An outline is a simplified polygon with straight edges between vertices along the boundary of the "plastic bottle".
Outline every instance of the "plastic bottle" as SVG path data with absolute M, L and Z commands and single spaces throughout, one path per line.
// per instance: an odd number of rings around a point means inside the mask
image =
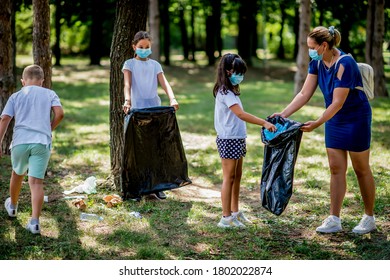
M 80 219 L 83 221 L 102 221 L 103 219 L 104 218 L 95 214 L 90 214 L 82 212 L 80 215 Z

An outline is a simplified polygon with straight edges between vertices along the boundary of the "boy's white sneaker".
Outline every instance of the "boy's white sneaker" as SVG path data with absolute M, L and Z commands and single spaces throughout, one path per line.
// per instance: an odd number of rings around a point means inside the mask
M 32 225 L 31 222 L 31 220 L 30 220 L 27 225 L 26 228 L 28 230 L 33 234 L 40 234 L 40 225 L 39 223 L 37 224 Z
M 10 217 L 16 217 L 17 213 L 17 204 L 15 209 L 11 209 L 11 199 L 9 196 L 5 201 L 4 205 L 6 209 L 9 216 Z
M 334 233 L 342 231 L 341 220 L 341 219 L 333 215 L 330 215 L 324 220 L 321 226 L 317 227 L 316 231 L 322 233 Z
M 245 225 L 239 221 L 236 217 L 232 216 L 228 216 L 230 217 L 222 217 L 220 221 L 217 226 L 221 228 L 232 228 L 236 227 L 241 228 L 245 228 Z
M 238 221 L 244 224 L 253 224 L 253 222 L 248 219 L 244 214 L 244 213 L 240 211 L 237 213 L 231 215 L 236 217 Z
M 364 214 L 358 225 L 351 231 L 358 234 L 365 234 L 370 232 L 376 229 L 375 220 L 374 216 L 369 216 L 365 214 Z

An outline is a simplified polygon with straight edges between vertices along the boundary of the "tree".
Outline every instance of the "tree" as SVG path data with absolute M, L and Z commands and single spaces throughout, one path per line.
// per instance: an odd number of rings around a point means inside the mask
M 14 47 L 12 35 L 12 28 L 13 0 L 4 0 L 0 6 L 0 112 L 2 112 L 10 95 L 15 91 L 14 67 Z M 10 125 L 7 132 L 3 140 L 2 146 L 0 147 L 5 154 L 10 152 L 8 148 L 12 140 L 12 128 L 13 124 Z
M 33 55 L 34 63 L 41 66 L 44 72 L 44 76 L 45 78 L 43 86 L 47 88 L 51 88 L 52 66 L 51 60 L 50 37 L 50 13 L 49 0 L 33 0 Z
M 257 2 L 256 0 L 249 0 L 245 1 L 241 1 L 239 4 L 239 11 L 238 26 L 239 32 L 237 40 L 237 47 L 239 55 L 244 59 L 249 66 L 252 65 L 251 57 L 253 53 L 253 45 L 254 35 L 257 31 L 256 20 L 256 15 L 258 11 Z
M 148 16 L 149 24 L 149 31 L 153 41 L 152 48 L 152 53 L 150 57 L 155 60 L 160 60 L 160 22 L 159 5 L 159 1 L 157 0 L 149 0 L 149 18 Z
M 132 41 L 135 33 L 141 30 L 146 30 L 146 26 L 148 10 L 148 1 L 140 0 L 117 0 L 116 15 L 110 55 L 110 143 L 111 176 L 117 189 L 120 188 L 120 180 L 121 164 L 124 145 L 124 139 L 123 114 L 122 105 L 124 102 L 124 96 L 123 92 L 124 84 L 122 70 L 123 62 L 133 56 Z
M 374 72 L 374 80 L 375 96 L 384 96 L 388 97 L 389 95 L 386 88 L 384 69 L 383 46 L 385 30 L 384 8 L 385 0 L 369 0 L 368 3 L 367 16 L 366 39 L 366 49 L 365 58 L 367 63 L 373 66 Z
M 169 10 L 170 0 L 161 0 L 159 1 L 160 7 L 160 12 L 162 24 L 163 36 L 163 51 L 165 58 L 164 64 L 166 65 L 170 65 L 170 15 Z
M 311 1 L 309 0 L 300 0 L 300 15 L 299 20 L 300 18 L 299 27 L 299 41 L 298 46 L 299 44 L 297 59 L 297 71 L 294 78 L 295 84 L 294 93 L 296 94 L 300 91 L 303 86 L 307 74 L 309 59 L 308 55 L 307 40 L 307 36 L 309 33 L 310 29 L 311 7 L 310 9 Z
M 100 61 L 103 54 L 102 46 L 103 40 L 103 25 L 105 13 L 105 0 L 95 0 L 90 4 L 91 12 L 90 40 L 89 48 L 90 64 L 93 65 L 100 65 Z
M 56 34 L 55 42 L 53 48 L 53 53 L 55 57 L 55 65 L 60 67 L 61 63 L 61 50 L 60 46 L 61 30 L 62 7 L 62 0 L 55 0 L 55 14 L 54 18 L 55 24 L 55 36 Z
M 208 4 L 210 5 L 208 14 L 206 17 L 206 54 L 208 57 L 208 65 L 210 66 L 214 65 L 215 61 L 215 50 L 218 50 L 220 56 L 221 56 L 222 50 L 221 27 L 221 4 L 222 6 L 221 0 L 210 0 Z

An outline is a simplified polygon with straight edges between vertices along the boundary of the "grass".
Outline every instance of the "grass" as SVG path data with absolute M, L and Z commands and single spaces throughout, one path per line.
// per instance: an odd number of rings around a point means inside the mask
M 244 163 L 241 199 L 241 207 L 256 224 L 244 230 L 223 230 L 215 227 L 221 214 L 220 191 L 222 174 L 218 155 L 216 150 L 213 123 L 214 101 L 211 93 L 214 79 L 214 69 L 210 67 L 196 67 L 190 63 L 177 63 L 164 69 L 180 103 L 180 108 L 177 115 L 189 166 L 189 175 L 194 184 L 168 192 L 168 199 L 164 201 L 146 199 L 138 203 L 127 201 L 115 208 L 107 208 L 102 198 L 107 194 L 119 193 L 105 182 L 110 172 L 109 142 L 109 68 L 106 63 L 101 67 L 87 66 L 87 62 L 81 60 L 76 64 L 64 61 L 64 66 L 53 70 L 53 89 L 59 94 L 65 110 L 65 119 L 54 133 L 54 148 L 48 170 L 45 190 L 51 202 L 44 204 L 41 222 L 42 236 L 33 236 L 23 228 L 31 213 L 29 188 L 25 181 L 20 199 L 18 219 L 9 219 L 4 211 L 0 211 L 0 259 L 6 260 L 89 259 L 118 260 L 231 260 L 235 259 L 264 260 L 354 260 L 361 259 L 390 260 L 390 218 L 390 99 L 378 99 L 371 102 L 373 109 L 373 135 L 371 161 L 377 188 L 377 196 L 375 208 L 378 230 L 368 235 L 357 236 L 349 232 L 361 217 L 363 206 L 357 182 L 351 167 L 348 172 L 348 190 L 344 203 L 342 213 L 344 232 L 331 235 L 320 235 L 315 233 L 315 228 L 327 216 L 329 207 L 329 175 L 327 159 L 323 142 L 323 127 L 303 136 L 295 171 L 294 192 L 286 211 L 280 216 L 275 216 L 261 207 L 259 188 L 261 173 L 263 149 L 259 127 L 248 124 L 248 151 Z M 290 64 L 270 61 L 267 68 L 260 66 L 249 70 L 242 85 L 242 100 L 245 110 L 263 118 L 270 114 L 281 110 L 293 98 L 293 82 L 294 70 Z M 91 175 L 98 179 L 97 194 L 88 195 L 86 212 L 95 213 L 105 218 L 102 222 L 83 222 L 79 220 L 80 210 L 73 206 L 71 201 L 60 199 L 62 192 L 80 184 Z M 323 110 L 323 99 L 318 92 L 308 105 L 292 117 L 299 122 L 316 118 Z M 8 183 L 11 169 L 9 156 L 0 159 L 0 193 L 2 202 L 8 195 Z M 139 220 L 129 214 L 133 211 L 139 212 L 143 217 Z M 162 96 L 163 104 L 168 104 L 166 96 Z

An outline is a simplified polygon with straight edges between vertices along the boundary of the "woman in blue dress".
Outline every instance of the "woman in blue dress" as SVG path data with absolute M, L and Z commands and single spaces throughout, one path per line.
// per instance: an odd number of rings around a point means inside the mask
M 364 204 L 365 212 L 360 222 L 352 231 L 359 234 L 364 234 L 372 231 L 376 228 L 374 215 L 375 185 L 369 162 L 371 134 L 371 124 L 372 114 L 370 105 L 364 92 L 355 88 L 362 85 L 362 78 L 355 60 L 350 56 L 344 56 L 336 63 L 339 57 L 345 53 L 335 47 L 341 42 L 340 32 L 332 26 L 328 28 L 320 26 L 315 28 L 308 34 L 307 43 L 309 50 L 309 55 L 312 59 L 309 65 L 308 74 L 302 89 L 282 112 L 274 114 L 284 117 L 288 117 L 305 105 L 312 97 L 318 85 L 323 93 L 326 109 L 317 120 L 305 122 L 301 129 L 305 132 L 310 132 L 325 123 L 325 142 L 331 175 L 330 182 L 330 214 L 316 230 L 317 232 L 330 233 L 342 231 L 340 215 L 342 203 L 346 192 L 346 178 L 348 153 L 351 160 L 354 171 L 357 177 Z

